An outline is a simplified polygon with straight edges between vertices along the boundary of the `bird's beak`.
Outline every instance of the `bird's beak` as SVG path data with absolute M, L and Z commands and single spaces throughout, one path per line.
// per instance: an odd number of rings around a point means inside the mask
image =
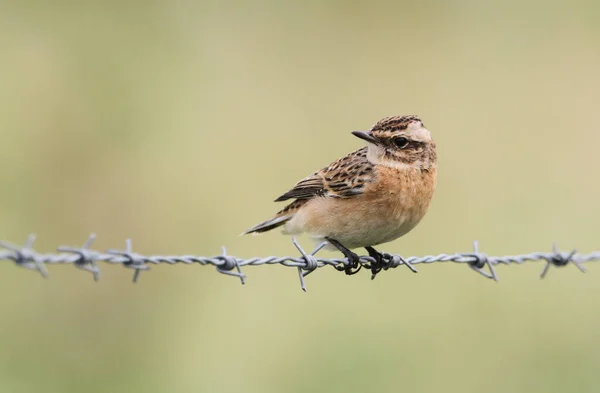
M 353 131 L 352 134 L 357 137 L 366 141 L 373 144 L 377 145 L 381 142 L 376 138 L 374 137 L 370 131 L 365 132 L 363 131 Z

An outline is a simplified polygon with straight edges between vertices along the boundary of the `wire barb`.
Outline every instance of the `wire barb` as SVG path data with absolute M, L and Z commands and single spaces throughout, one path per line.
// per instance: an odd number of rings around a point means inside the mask
M 226 247 L 224 245 L 222 248 L 222 255 L 216 258 L 222 258 L 222 265 L 217 265 L 217 271 L 222 274 L 234 276 L 240 278 L 241 284 L 244 285 L 245 283 L 246 275 L 242 273 L 238 260 L 234 257 L 228 256 L 226 251 Z M 231 271 L 235 268 L 237 272 Z
M 132 282 L 137 284 L 141 270 L 149 270 L 150 268 L 145 263 L 145 257 L 132 251 L 132 240 L 127 238 L 126 243 L 126 248 L 124 251 L 114 250 L 108 250 L 107 252 L 108 254 L 124 256 L 127 259 L 121 263 L 128 268 L 134 269 L 134 273 Z
M 81 248 L 78 248 L 66 246 L 61 246 L 56 249 L 60 252 L 76 254 L 78 257 L 74 262 L 75 266 L 80 269 L 91 272 L 93 275 L 94 281 L 98 281 L 100 277 L 100 270 L 96 262 L 95 258 L 97 253 L 94 251 L 90 251 L 91 246 L 96 237 L 95 233 L 92 233 Z
M 293 236 L 292 241 L 295 246 L 301 254 L 306 266 L 298 266 L 298 272 L 301 288 L 305 292 L 307 291 L 304 278 L 318 268 L 319 266 L 318 262 L 314 255 L 327 245 L 327 242 L 323 242 L 319 245 L 308 255 Z
M 13 252 L 14 254 L 7 256 L 7 259 L 13 260 L 18 266 L 32 270 L 38 270 L 42 277 L 47 278 L 48 274 L 46 267 L 37 257 L 37 253 L 33 249 L 33 243 L 35 242 L 36 238 L 35 234 L 30 234 L 27 239 L 25 245 L 21 247 L 6 241 L 0 241 L 0 247 L 7 249 Z
M 395 268 L 401 265 L 404 265 L 410 270 L 414 273 L 418 273 L 418 270 L 407 260 L 400 255 L 395 255 L 387 253 L 383 253 L 384 261 L 383 270 L 387 270 L 391 268 Z
M 478 241 L 474 241 L 473 246 L 474 252 L 466 255 L 475 259 L 468 264 L 472 269 L 485 277 L 489 279 L 493 279 L 494 281 L 499 282 L 493 265 L 487 255 L 479 252 L 479 246 Z M 482 269 L 487 265 L 490 272 L 488 273 Z
M 549 270 L 550 266 L 562 267 L 570 263 L 574 264 L 582 273 L 585 273 L 586 271 L 582 264 L 578 261 L 573 258 L 577 252 L 575 249 L 568 253 L 563 253 L 559 252 L 558 248 L 556 243 L 554 243 L 552 248 L 553 250 L 552 255 L 544 257 L 546 263 L 540 275 L 541 279 L 545 278 Z
M 284 256 L 280 257 L 272 256 L 243 259 L 228 255 L 225 248 L 221 249 L 223 254 L 211 257 L 185 255 L 181 256 L 147 256 L 133 252 L 131 239 L 126 240 L 126 250 L 109 250 L 105 252 L 96 251 L 91 249 L 96 234 L 91 234 L 82 247 L 61 246 L 57 248 L 58 253 L 39 253 L 32 248 L 36 236 L 31 234 L 24 245 L 20 246 L 4 241 L 0 241 L 0 260 L 12 261 L 18 266 L 38 271 L 43 277 L 47 277 L 47 264 L 72 264 L 77 268 L 91 272 L 97 281 L 100 277 L 99 262 L 118 264 L 134 270 L 133 283 L 137 282 L 141 271 L 150 269 L 150 264 L 175 264 L 179 263 L 209 265 L 216 267 L 217 272 L 238 277 L 243 285 L 247 276 L 241 272 L 244 266 L 270 265 L 277 264 L 286 267 L 293 267 L 297 270 L 302 290 L 306 292 L 305 277 L 320 268 L 327 266 L 336 267 L 348 262 L 345 258 L 319 258 L 315 256 L 328 242 L 323 242 L 310 253 L 306 252 L 293 237 L 292 241 L 301 257 Z M 541 274 L 542 279 L 546 276 L 551 266 L 562 267 L 573 263 L 580 271 L 585 272 L 584 263 L 600 260 L 600 251 L 595 251 L 588 254 L 580 254 L 573 250 L 569 252 L 560 252 L 555 244 L 551 252 L 534 252 L 527 254 L 508 256 L 490 256 L 479 251 L 479 243 L 473 242 L 473 252 L 405 257 L 395 254 L 382 253 L 383 257 L 382 271 L 405 265 L 412 271 L 417 272 L 415 265 L 446 262 L 466 264 L 484 277 L 497 281 L 496 266 L 502 264 L 509 265 L 542 260 L 545 264 Z M 366 265 L 376 261 L 370 256 L 360 256 L 360 263 Z

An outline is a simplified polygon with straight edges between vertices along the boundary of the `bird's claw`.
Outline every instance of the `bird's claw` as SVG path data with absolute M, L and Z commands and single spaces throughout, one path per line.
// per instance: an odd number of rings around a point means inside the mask
M 366 249 L 369 253 L 369 256 L 376 260 L 373 262 L 365 265 L 365 267 L 370 269 L 372 274 L 371 279 L 374 279 L 379 272 L 383 270 L 387 270 L 393 258 L 392 254 L 379 252 L 371 247 L 366 247 Z
M 345 256 L 349 263 L 341 265 L 334 267 L 339 271 L 344 271 L 346 275 L 353 275 L 357 273 L 361 270 L 362 266 L 358 255 L 354 253 L 349 253 Z

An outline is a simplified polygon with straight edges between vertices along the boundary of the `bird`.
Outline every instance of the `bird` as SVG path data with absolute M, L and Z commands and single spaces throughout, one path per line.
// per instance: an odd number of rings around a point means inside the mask
M 373 247 L 400 238 L 417 226 L 428 210 L 437 182 L 437 160 L 436 145 L 429 131 L 418 116 L 414 115 L 386 117 L 378 121 L 367 131 L 352 131 L 353 135 L 366 142 L 366 146 L 352 152 L 297 182 L 295 186 L 277 198 L 275 202 L 292 201 L 269 219 L 250 228 L 242 234 L 258 234 L 283 226 L 283 234 L 307 233 L 317 241 L 329 243 L 327 248 L 340 251 L 349 262 L 337 270 L 344 270 L 348 275 L 357 273 L 361 266 L 358 255 L 351 250 L 363 247 L 376 262 L 368 265 L 374 276 L 384 267 L 385 260 L 391 255 L 381 253 Z

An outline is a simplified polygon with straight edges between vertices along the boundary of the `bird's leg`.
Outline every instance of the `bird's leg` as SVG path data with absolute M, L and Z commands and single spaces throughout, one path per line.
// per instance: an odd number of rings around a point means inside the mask
M 344 255 L 348 260 L 349 264 L 342 267 L 336 267 L 336 269 L 340 271 L 344 271 L 348 275 L 352 275 L 357 273 L 361 269 L 361 265 L 359 262 L 359 256 L 344 246 L 338 241 L 328 237 L 325 237 L 325 241 L 326 240 L 344 254 Z
M 372 247 L 370 246 L 364 248 L 369 252 L 369 256 L 375 259 L 375 262 L 367 266 L 371 269 L 372 275 L 373 280 L 377 274 L 387 265 L 386 259 L 390 258 L 387 254 L 383 254 L 379 252 Z

